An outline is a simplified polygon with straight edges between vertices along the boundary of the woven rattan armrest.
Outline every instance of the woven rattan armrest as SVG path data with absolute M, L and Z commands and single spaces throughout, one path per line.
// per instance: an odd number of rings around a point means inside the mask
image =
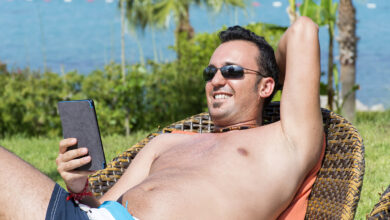
M 368 220 L 389 220 L 390 218 L 390 184 L 385 191 L 382 194 L 379 201 L 374 207 L 370 214 L 367 217 Z

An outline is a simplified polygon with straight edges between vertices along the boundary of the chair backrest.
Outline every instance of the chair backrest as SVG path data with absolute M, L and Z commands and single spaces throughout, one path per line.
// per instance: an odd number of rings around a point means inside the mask
M 322 109 L 324 129 L 326 134 L 326 148 L 323 163 L 310 195 L 305 219 L 353 219 L 360 196 L 364 172 L 364 147 L 362 139 L 356 129 L 342 117 L 326 109 Z M 201 113 L 170 125 L 155 133 L 153 133 L 111 161 L 105 170 L 98 171 L 89 178 L 91 188 L 96 196 L 101 196 L 119 179 L 134 157 L 142 148 L 147 143 L 156 136 L 162 133 L 169 133 L 173 130 L 182 130 L 203 133 L 207 133 L 212 131 L 214 126 L 210 118 L 208 113 Z M 280 120 L 280 107 L 279 103 L 272 103 L 264 109 L 263 116 L 263 123 L 268 124 Z
M 368 220 L 389 220 L 390 218 L 390 184 L 385 191 L 382 194 L 379 201 L 374 207 L 373 209 L 367 217 Z

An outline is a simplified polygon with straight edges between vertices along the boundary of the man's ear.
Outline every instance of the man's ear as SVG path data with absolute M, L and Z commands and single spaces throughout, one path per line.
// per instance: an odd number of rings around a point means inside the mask
M 271 77 L 265 77 L 264 79 L 263 77 L 259 83 L 258 90 L 259 98 L 265 99 L 266 98 L 272 95 L 273 91 L 274 91 L 275 83 L 274 79 Z

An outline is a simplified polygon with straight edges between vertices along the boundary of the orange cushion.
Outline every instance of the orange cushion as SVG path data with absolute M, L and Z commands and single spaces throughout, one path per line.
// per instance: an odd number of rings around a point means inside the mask
M 326 142 L 325 140 L 325 136 L 324 134 L 324 139 L 321 154 L 320 160 L 318 161 L 314 167 L 308 174 L 301 186 L 298 190 L 294 198 L 286 210 L 284 210 L 278 218 L 278 220 L 295 220 L 304 219 L 306 213 L 308 201 L 308 198 L 312 189 L 312 187 L 317 177 L 317 173 L 318 173 L 321 167 L 323 158 L 325 153 Z
M 186 131 L 178 130 L 174 130 L 170 133 L 176 134 L 174 133 L 179 134 L 183 134 L 194 135 L 198 133 L 194 132 Z

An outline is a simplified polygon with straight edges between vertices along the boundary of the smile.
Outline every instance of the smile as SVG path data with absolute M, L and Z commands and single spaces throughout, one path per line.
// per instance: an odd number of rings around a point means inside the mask
M 214 99 L 226 99 L 231 97 L 231 95 L 223 94 L 216 94 L 212 97 L 214 97 Z

